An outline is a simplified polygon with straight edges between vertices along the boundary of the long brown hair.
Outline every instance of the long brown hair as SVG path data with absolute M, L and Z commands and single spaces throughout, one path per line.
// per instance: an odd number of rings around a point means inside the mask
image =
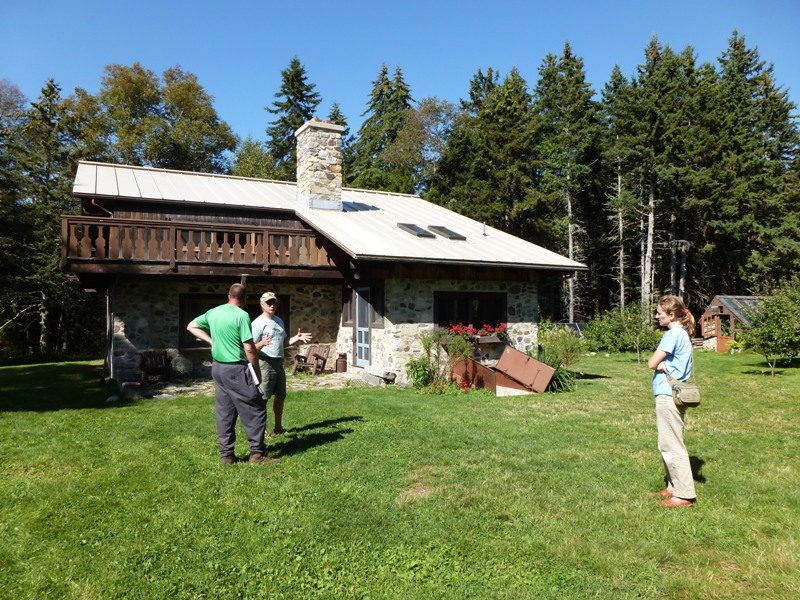
M 681 325 L 686 331 L 691 338 L 695 334 L 696 321 L 693 315 L 688 309 L 681 298 L 673 295 L 666 295 L 659 300 L 658 305 L 665 314 L 672 315 Z

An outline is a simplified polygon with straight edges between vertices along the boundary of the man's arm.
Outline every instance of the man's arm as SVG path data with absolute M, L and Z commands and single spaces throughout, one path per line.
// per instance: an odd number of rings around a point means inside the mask
M 213 342 L 211 336 L 207 331 L 203 329 L 197 324 L 194 318 L 187 326 L 187 330 L 194 336 L 199 339 L 213 346 Z
M 242 343 L 248 360 L 253 369 L 257 379 L 256 384 L 260 385 L 261 381 L 261 377 L 258 353 L 255 343 L 251 340 L 249 340 Z

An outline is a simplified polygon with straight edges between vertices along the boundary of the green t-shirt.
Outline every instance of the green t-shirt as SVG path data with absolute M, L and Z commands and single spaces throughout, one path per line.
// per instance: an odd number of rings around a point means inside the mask
M 209 333 L 213 341 L 212 352 L 212 358 L 218 362 L 227 363 L 234 363 L 247 360 L 242 343 L 253 339 L 251 329 L 249 316 L 247 312 L 236 306 L 229 304 L 225 304 L 211 309 L 195 319 L 196 324 L 202 329 Z

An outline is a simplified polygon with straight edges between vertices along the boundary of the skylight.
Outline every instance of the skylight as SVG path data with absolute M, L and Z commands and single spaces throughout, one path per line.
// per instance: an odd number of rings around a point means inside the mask
M 398 221 L 397 225 L 399 228 L 417 237 L 428 238 L 435 238 L 436 236 L 429 231 L 415 224 L 407 223 L 399 223 Z
M 466 236 L 456 232 L 444 226 L 434 225 L 429 225 L 428 229 L 441 236 L 451 240 L 467 240 Z

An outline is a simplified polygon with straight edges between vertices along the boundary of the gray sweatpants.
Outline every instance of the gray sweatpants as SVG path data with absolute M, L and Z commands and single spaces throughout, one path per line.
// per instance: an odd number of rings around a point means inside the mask
M 263 398 L 245 363 L 222 363 L 214 361 L 212 365 L 212 376 L 215 382 L 215 408 L 220 456 L 233 456 L 236 436 L 235 429 L 237 416 L 241 418 L 242 425 L 249 442 L 250 453 L 265 453 L 264 441 L 266 424 L 266 410 Z
M 658 437 L 658 448 L 665 466 L 667 477 L 667 489 L 671 490 L 674 496 L 685 499 L 694 499 L 696 495 L 689 455 L 683 440 L 685 409 L 681 410 L 676 406 L 671 395 L 656 395 L 655 401 Z

